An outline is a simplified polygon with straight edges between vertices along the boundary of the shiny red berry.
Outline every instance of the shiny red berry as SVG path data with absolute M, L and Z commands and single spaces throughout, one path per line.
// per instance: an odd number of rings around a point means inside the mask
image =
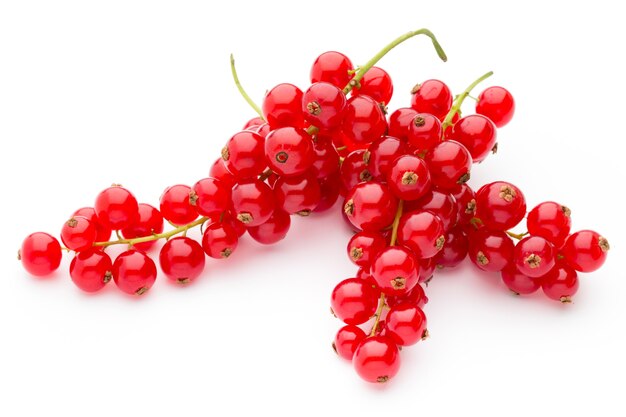
M 234 186 L 232 192 L 232 199 L 235 217 L 238 221 L 249 227 L 253 226 L 257 226 L 268 220 L 272 214 L 276 206 L 275 198 L 272 189 L 265 183 L 259 180 L 252 180 L 254 181 L 240 183 Z
M 537 236 L 528 236 L 519 241 L 515 247 L 514 254 L 514 261 L 519 271 L 525 275 L 532 278 L 537 278 L 543 276 L 554 267 L 556 260 L 556 251 L 553 245 L 544 238 Z
M 192 189 L 188 186 L 179 184 L 167 188 L 160 197 L 160 211 L 163 217 L 173 224 L 177 226 L 185 225 L 193 221 L 198 217 L 198 213 L 196 209 L 191 203 L 193 199 L 191 193 Z
M 564 206 L 554 202 L 549 201 L 541 203 L 535 207 L 528 213 L 527 220 L 527 227 L 528 231 L 531 235 L 543 237 L 552 243 L 558 248 L 562 246 L 569 234 L 571 226 L 570 210 Z
M 437 254 L 443 247 L 445 240 L 445 232 L 442 221 L 435 215 L 427 211 L 422 212 L 413 212 L 405 213 L 400 219 L 397 238 L 399 243 L 409 248 L 415 255 L 419 259 L 430 258 Z
M 362 231 L 352 236 L 347 247 L 347 252 L 350 260 L 355 264 L 361 267 L 368 267 L 372 262 L 375 256 L 386 247 L 387 242 L 384 236 L 377 232 L 366 232 Z
M 242 128 L 242 130 L 253 130 L 253 128 L 257 128 L 264 123 L 264 120 L 260 117 L 257 116 L 252 118 L 246 122 Z
M 112 186 L 100 192 L 96 199 L 94 207 L 97 216 L 102 225 L 113 230 L 120 230 L 133 224 L 137 218 L 138 204 L 136 199 L 132 193 L 123 187 L 117 186 Z
M 334 289 L 331 296 L 331 308 L 336 317 L 348 324 L 356 325 L 364 323 L 370 319 L 377 309 L 378 303 L 379 292 L 366 281 L 356 278 L 350 278 L 340 282 Z
M 353 76 L 349 73 L 353 70 L 353 64 L 347 56 L 339 52 L 331 51 L 324 53 L 317 57 L 312 66 L 310 72 L 310 80 L 312 84 L 321 81 L 330 83 L 339 88 L 344 88 Z
M 262 224 L 257 226 L 249 227 L 248 231 L 251 237 L 256 241 L 262 244 L 268 245 L 277 243 L 285 238 L 291 225 L 291 218 L 289 214 L 283 210 L 277 209 L 267 221 Z
M 346 106 L 347 101 L 345 95 L 341 89 L 327 82 L 318 82 L 311 85 L 303 95 L 302 104 L 302 111 L 307 122 L 319 128 L 331 129 L 340 125 L 342 121 Z
M 374 178 L 384 181 L 391 165 L 396 159 L 406 153 L 406 146 L 399 139 L 389 136 L 384 136 L 373 142 L 368 148 L 366 157 L 369 169 Z
M 315 158 L 315 154 L 311 138 L 304 129 L 299 129 L 288 127 L 272 130 L 265 140 L 265 161 L 274 172 L 281 176 L 292 176 L 302 174 L 312 166 Z
M 340 172 L 343 187 L 347 191 L 351 190 L 356 185 L 361 182 L 372 181 L 373 176 L 369 169 L 369 154 L 364 150 L 355 150 L 346 157 L 341 165 Z
M 564 263 L 559 263 L 537 281 L 541 282 L 541 286 L 545 295 L 554 300 L 563 302 L 564 303 L 571 302 L 571 298 L 575 295 L 579 287 L 579 283 L 576 271 Z
M 355 86 L 352 91 L 353 96 L 361 95 L 365 95 L 369 96 L 379 103 L 388 104 L 393 94 L 393 83 L 388 73 L 381 68 L 374 66 L 368 70 L 360 81 L 358 86 Z
M 153 260 L 142 252 L 131 249 L 120 254 L 113 263 L 112 270 L 113 278 L 118 288 L 127 294 L 136 295 L 142 295 L 150 289 L 156 280 L 157 272 L 156 266 Z
M 410 124 L 408 129 L 407 142 L 408 146 L 412 149 L 415 154 L 423 155 L 424 154 L 442 142 L 442 126 L 440 120 L 432 114 L 424 113 L 416 113 Z
M 168 278 L 180 284 L 186 284 L 191 282 L 197 278 L 203 271 L 205 264 L 205 255 L 202 247 L 197 241 L 185 236 L 181 236 L 169 239 L 161 249 L 159 256 L 159 260 L 162 271 Z
M 499 272 L 506 268 L 513 260 L 513 255 L 515 246 L 511 238 L 504 231 L 495 231 L 484 229 L 476 232 L 471 235 L 469 239 L 469 257 L 472 263 L 482 270 L 490 272 Z
M 441 220 L 444 230 L 448 230 L 456 225 L 458 218 L 458 207 L 454 198 L 446 192 L 443 192 L 436 189 L 432 189 L 418 200 L 409 202 L 405 206 L 406 211 L 428 211 L 435 215 Z
M 220 157 L 212 164 L 209 173 L 209 177 L 217 179 L 221 181 L 226 187 L 230 189 L 235 184 L 236 180 L 234 175 L 230 173 L 226 167 L 224 160 Z
M 343 208 L 344 212 L 351 223 L 358 229 L 374 231 L 380 230 L 391 224 L 395 216 L 397 205 L 397 200 L 393 195 L 387 186 L 376 182 L 367 182 L 358 184 L 347 194 Z
M 388 129 L 388 135 L 395 137 L 406 143 L 407 144 L 410 126 L 412 124 L 415 117 L 418 113 L 413 108 L 404 107 L 396 110 L 389 116 Z
M 445 243 L 441 251 L 435 255 L 434 261 L 437 268 L 450 268 L 455 267 L 461 263 L 464 260 L 468 253 L 469 243 L 468 239 L 462 229 L 457 226 L 448 230 L 445 236 Z
M 79 216 L 87 218 L 91 223 L 95 225 L 96 229 L 96 242 L 105 242 L 109 240 L 111 236 L 111 229 L 103 224 L 98 218 L 96 214 L 95 209 L 91 207 L 84 207 L 75 211 L 72 216 Z
M 305 126 L 305 123 L 301 107 L 302 103 L 303 93 L 299 88 L 292 84 L 284 83 L 276 86 L 269 91 L 267 93 L 262 104 L 262 109 L 264 116 L 272 130 L 283 127 L 290 127 L 301 128 Z
M 267 165 L 265 157 L 265 139 L 258 134 L 250 131 L 241 131 L 232 136 L 221 151 L 222 159 L 229 172 L 238 180 L 254 178 L 263 172 Z
M 478 100 L 476 104 L 476 112 L 487 117 L 499 128 L 508 124 L 514 115 L 515 107 L 515 102 L 513 97 L 510 92 L 502 87 L 494 86 L 486 89 L 478 95 Z
M 164 219 L 160 212 L 154 207 L 148 204 L 142 203 L 138 205 L 138 219 L 130 226 L 121 230 L 122 236 L 127 239 L 149 236 L 162 233 L 164 228 Z M 134 248 L 145 252 L 156 244 L 156 240 L 151 240 L 134 244 Z
M 405 294 L 411 290 L 418 282 L 417 268 L 418 264 L 414 256 L 410 251 L 403 247 L 397 246 L 385 248 L 374 257 L 371 267 L 371 274 L 375 281 L 377 286 L 386 294 L 393 295 L 400 295 Z
M 449 137 L 465 146 L 470 153 L 474 162 L 477 163 L 483 161 L 495 147 L 497 139 L 497 133 L 495 125 L 487 118 L 481 115 L 474 114 L 462 118 L 454 124 Z
M 400 356 L 398 346 L 388 337 L 379 335 L 366 338 L 358 345 L 353 358 L 353 364 L 358 375 L 367 382 L 378 383 L 384 383 L 395 376 L 398 372 L 400 367 Z
M 385 319 L 385 326 L 383 332 L 384 335 L 392 339 L 398 346 L 407 346 L 412 345 L 427 337 L 427 323 L 426 316 L 421 308 L 414 304 L 405 303 L 407 304 L 401 304 L 391 308 Z
M 312 170 L 318 179 L 324 179 L 339 171 L 340 164 L 339 161 L 339 155 L 331 140 L 320 140 L 318 136 L 318 140 L 313 144 L 314 160 L 313 158 Z
M 415 305 L 422 308 L 428 303 L 428 299 L 421 284 L 417 283 L 408 293 L 400 295 L 394 296 L 387 296 L 386 299 L 387 305 L 392 308 L 399 305 L 404 304 L 408 304 Z
M 65 222 L 61 230 L 61 239 L 65 246 L 70 249 L 76 251 L 82 251 L 91 247 L 96 239 L 96 228 L 94 224 L 90 222 L 87 218 L 79 216 L 74 216 Z
M 274 185 L 274 193 L 276 200 L 277 207 L 281 208 L 289 214 L 298 214 L 307 216 L 315 209 L 321 198 L 321 191 L 317 180 L 313 173 L 309 172 L 299 176 L 289 177 L 280 177 Z
M 358 145 L 364 145 L 369 144 L 382 136 L 385 132 L 387 126 L 385 117 L 378 103 L 368 96 L 360 95 L 349 99 L 347 103 L 346 112 L 343 121 L 343 130 L 346 142 L 354 143 Z
M 339 329 L 335 336 L 332 346 L 336 353 L 342 358 L 351 361 L 358 345 L 366 338 L 366 335 L 362 329 L 354 325 L 346 325 Z
M 487 228 L 497 230 L 507 230 L 512 228 L 518 224 L 524 217 L 526 213 L 526 203 L 524 195 L 519 188 L 510 183 L 498 181 L 484 185 L 476 193 L 476 215 Z
M 403 200 L 417 200 L 426 194 L 431 189 L 431 180 L 430 171 L 422 159 L 412 155 L 404 155 L 394 160 L 389 167 L 387 174 L 387 182 L 389 187 L 396 197 Z
M 582 272 L 593 272 L 603 265 L 610 247 L 608 240 L 596 232 L 589 230 L 583 230 L 572 234 L 567 239 L 562 249 L 562 253 L 567 263 L 576 270 Z
M 92 248 L 85 251 L 77 253 L 70 263 L 70 275 L 72 280 L 77 287 L 86 292 L 96 292 L 102 289 L 112 278 L 112 262 L 108 254 L 98 248 Z
M 411 101 L 411 107 L 421 113 L 429 113 L 442 120 L 448 113 L 452 105 L 452 94 L 448 86 L 441 81 L 432 79 L 415 86 L 411 92 L 413 95 Z
M 518 270 L 516 265 L 512 262 L 501 271 L 501 277 L 504 284 L 513 292 L 519 295 L 525 295 L 535 293 L 541 286 L 541 280 L 528 277 Z
M 57 239 L 47 233 L 41 232 L 36 232 L 26 237 L 23 242 L 21 248 L 18 253 L 18 259 L 21 260 L 23 266 L 31 275 L 40 276 L 49 275 L 59 267 L 62 256 L 61 247 Z
M 231 202 L 231 187 L 217 179 L 208 177 L 200 180 L 192 187 L 190 195 L 190 204 L 195 207 L 198 213 L 203 216 L 212 216 L 223 212 L 229 209 Z
M 321 196 L 320 200 L 318 204 L 314 210 L 316 212 L 322 212 L 328 210 L 333 207 L 338 199 L 340 193 L 341 183 L 338 173 L 336 173 L 326 178 L 318 180 L 320 188 L 320 192 Z
M 468 150 L 461 144 L 453 140 L 449 140 L 440 143 L 427 152 L 424 159 L 430 170 L 433 185 L 439 188 L 447 190 L 452 190 L 457 186 L 465 183 L 469 180 L 472 162 L 472 158 Z
M 228 258 L 235 250 L 238 244 L 238 234 L 230 222 L 223 221 L 209 224 L 204 231 L 202 241 L 202 246 L 205 253 L 212 258 L 219 259 Z
M 449 190 L 450 193 L 454 198 L 457 204 L 458 212 L 458 224 L 463 225 L 469 224 L 470 220 L 475 216 L 476 206 L 475 194 L 472 188 L 465 184 L 461 184 Z

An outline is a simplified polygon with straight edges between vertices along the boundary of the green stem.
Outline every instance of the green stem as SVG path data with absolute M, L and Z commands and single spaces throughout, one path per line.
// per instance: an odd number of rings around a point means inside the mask
M 235 83 L 240 93 L 245 100 L 254 110 L 259 116 L 261 120 L 265 121 L 263 114 L 261 110 L 258 106 L 250 97 L 246 92 L 240 82 L 235 66 L 235 62 L 233 54 L 231 54 L 230 57 L 231 72 Z
M 480 83 L 486 79 L 493 75 L 493 71 L 489 71 L 489 72 L 483 75 L 467 87 L 464 92 L 457 96 L 454 101 L 452 106 L 445 118 L 442 125 L 442 130 L 444 133 L 448 126 L 452 126 L 452 121 L 455 115 L 460 112 L 460 108 L 464 101 L 470 94 L 473 89 Z
M 102 242 L 95 242 L 93 246 L 101 246 L 105 247 L 118 244 L 123 244 L 134 245 L 139 243 L 153 241 L 161 239 L 167 239 L 180 233 L 186 233 L 190 229 L 197 226 L 205 223 L 209 219 L 206 217 L 202 217 L 189 224 L 177 227 L 174 229 L 167 232 L 141 237 L 130 239 L 119 239 L 114 241 Z
M 510 231 L 506 231 L 506 234 L 511 237 L 516 239 L 519 240 L 523 239 L 525 236 L 529 234 L 530 233 L 526 232 L 518 234 L 515 233 Z
M 447 58 L 445 53 L 433 33 L 426 29 L 421 29 L 415 31 L 409 32 L 397 38 L 386 46 L 380 51 L 364 65 L 359 68 L 355 73 L 354 77 L 350 81 L 344 88 L 343 91 L 346 95 L 356 86 L 358 86 L 360 81 L 368 70 L 372 67 L 384 56 L 391 50 L 404 41 L 418 35 L 424 35 L 429 37 L 432 41 L 434 47 L 438 55 L 442 61 L 446 62 Z
M 377 310 L 375 313 L 375 320 L 372 328 L 370 332 L 370 337 L 375 335 L 379 324 L 383 309 L 386 304 L 386 300 L 385 296 L 383 292 L 381 292 L 379 300 L 379 302 Z
M 396 244 L 398 229 L 399 222 L 403 212 L 403 200 L 400 200 L 398 204 L 397 210 L 396 213 L 392 226 L 392 232 L 390 242 L 390 246 L 394 246 Z

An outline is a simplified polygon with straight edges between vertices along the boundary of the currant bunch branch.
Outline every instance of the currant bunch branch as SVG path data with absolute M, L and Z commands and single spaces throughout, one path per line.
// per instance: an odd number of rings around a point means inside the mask
M 232 77 L 245 100 L 259 113 L 229 139 L 210 169 L 209 175 L 192 186 L 174 184 L 161 195 L 158 208 L 140 203 L 129 190 L 114 184 L 96 196 L 94 206 L 77 209 L 61 227 L 61 243 L 49 233 L 37 232 L 26 237 L 17 255 L 26 270 L 33 275 L 48 276 L 59 267 L 64 249 L 75 254 L 70 265 L 70 277 L 81 290 L 95 293 L 112 280 L 125 293 L 142 297 L 157 279 L 157 265 L 150 255 L 156 241 L 165 240 L 157 259 L 164 276 L 184 286 L 202 275 L 206 256 L 220 260 L 231 256 L 246 233 L 262 245 L 282 241 L 291 226 L 291 215 L 305 216 L 330 209 L 342 196 L 341 213 L 355 233 L 347 244 L 347 257 L 359 268 L 354 277 L 342 280 L 331 293 L 332 314 L 344 322 L 331 345 L 340 357 L 351 360 L 358 374 L 368 382 L 385 382 L 397 374 L 400 364 L 399 349 L 429 337 L 423 307 L 428 301 L 424 287 L 437 269 L 455 267 L 467 257 L 482 271 L 500 273 L 504 285 L 517 294 L 530 294 L 541 288 L 547 297 L 568 304 L 578 289 L 578 272 L 592 272 L 604 264 L 609 247 L 608 241 L 594 230 L 571 231 L 571 212 L 566 206 L 552 201 L 541 202 L 529 211 L 523 192 L 513 184 L 501 180 L 473 190 L 468 184 L 471 168 L 497 149 L 497 130 L 510 122 L 516 108 L 513 96 L 503 87 L 488 87 L 476 97 L 475 114 L 461 116 L 461 107 L 475 87 L 493 74 L 486 73 L 455 97 L 444 82 L 432 78 L 413 87 L 410 106 L 386 113 L 394 88 L 388 72 L 374 65 L 397 44 L 417 35 L 429 36 L 440 59 L 447 57 L 431 31 L 424 29 L 404 34 L 389 44 L 364 65 L 356 69 L 347 56 L 333 51 L 320 54 L 311 67 L 309 88 L 304 92 L 293 84 L 279 84 L 267 92 L 260 109 L 242 88 L 231 56 Z M 112 260 L 106 249 L 113 245 L 127 245 L 127 249 Z M 186 235 L 189 229 L 201 227 L 201 243 Z M 525 220 L 526 232 L 511 231 Z M 164 232 L 165 221 L 172 227 Z

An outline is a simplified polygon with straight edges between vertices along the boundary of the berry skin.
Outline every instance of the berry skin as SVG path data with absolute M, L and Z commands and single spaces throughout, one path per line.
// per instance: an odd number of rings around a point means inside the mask
M 398 242 L 411 250 L 418 259 L 430 258 L 436 255 L 442 249 L 445 242 L 445 232 L 442 221 L 435 215 L 427 211 L 422 212 L 411 212 L 403 214 L 400 220 L 398 228 Z
M 607 239 L 598 234 L 597 232 L 589 230 L 583 230 L 572 234 L 567 239 L 562 249 L 562 253 L 567 263 L 576 270 L 582 272 L 592 272 L 600 268 L 605 262 L 608 251 L 610 247 Z
M 105 227 L 114 230 L 120 230 L 131 225 L 136 221 L 138 208 L 137 200 L 131 192 L 124 188 L 119 186 L 112 186 L 100 192 L 96 199 L 94 207 L 97 216 L 101 224 Z
M 265 139 L 258 134 L 250 131 L 241 131 L 232 136 L 221 151 L 222 159 L 229 172 L 238 180 L 254 178 L 263 172 L 267 164 L 265 157 Z
M 223 212 L 229 209 L 231 201 L 231 187 L 217 179 L 208 177 L 200 180 L 192 187 L 190 195 L 190 204 L 195 207 L 198 213 L 203 216 L 212 216 Z
M 358 266 L 363 267 L 369 267 L 376 255 L 384 249 L 387 243 L 385 238 L 380 233 L 374 232 L 360 232 L 354 235 L 353 235 L 348 244 L 347 249 L 348 256 L 351 261 Z
M 120 254 L 113 263 L 112 272 L 114 280 L 119 289 L 128 294 L 133 295 L 142 295 L 150 289 L 156 280 L 157 272 L 156 266 L 152 259 L 145 254 L 133 249 L 131 249 Z
M 263 163 L 267 163 L 274 172 L 281 176 L 292 176 L 302 174 L 310 168 L 313 164 L 315 156 L 311 139 L 304 129 L 299 129 L 288 127 L 272 130 L 265 140 L 265 159 Z
M 579 287 L 579 283 L 576 271 L 564 263 L 559 263 L 539 280 L 541 282 L 541 286 L 545 295 L 551 299 L 565 303 L 571 302 L 571 298 L 575 295 Z
M 426 327 L 427 323 L 426 316 L 419 306 L 408 304 L 401 304 L 391 308 L 385 319 L 385 326 L 383 332 L 384 335 L 392 339 L 398 346 L 407 346 L 412 345 L 427 337 L 427 332 Z
M 196 209 L 191 203 L 193 199 L 191 194 L 192 190 L 188 185 L 178 185 L 170 186 L 165 190 L 160 199 L 160 211 L 163 217 L 176 226 L 181 226 L 189 223 L 193 221 L 198 217 L 198 213 Z
M 25 238 L 18 253 L 18 257 L 26 271 L 32 275 L 39 276 L 49 275 L 59 267 L 62 256 L 62 251 L 58 240 L 49 234 L 42 232 L 37 232 L 31 234 Z
M 350 222 L 357 228 L 362 230 L 375 231 L 380 230 L 392 223 L 394 218 L 398 202 L 386 185 L 374 182 L 358 183 L 347 195 L 343 208 L 345 214 Z
M 477 163 L 483 161 L 494 148 L 497 140 L 497 134 L 495 125 L 487 118 L 481 115 L 474 114 L 462 118 L 455 123 L 450 134 L 450 138 L 464 145 L 470 153 L 474 162 Z
M 557 248 L 562 246 L 569 234 L 571 226 L 570 210 L 566 207 L 557 203 L 548 201 L 540 204 L 535 207 L 528 213 L 527 220 L 527 228 L 529 233 L 534 236 L 539 236 L 543 237 L 555 245 Z
M 438 80 L 431 79 L 415 86 L 412 91 L 411 107 L 421 113 L 430 113 L 442 121 L 449 111 L 452 105 L 452 93 L 446 84 Z
M 467 225 L 475 215 L 476 206 L 475 193 L 467 184 L 461 184 L 453 188 L 449 191 L 456 201 L 458 210 L 458 225 Z
M 344 359 L 351 361 L 352 360 L 357 347 L 366 337 L 366 335 L 363 330 L 356 326 L 352 325 L 347 325 L 341 328 L 340 328 L 336 335 L 332 344 L 333 348 L 338 355 Z
M 409 126 L 407 138 L 407 142 L 409 146 L 413 151 L 416 154 L 422 155 L 441 143 L 442 137 L 442 126 L 440 120 L 431 114 L 425 113 L 416 113 Z
M 155 234 L 159 234 L 163 232 L 164 224 L 164 219 L 160 212 L 154 207 L 148 204 L 143 203 L 138 205 L 138 218 L 134 224 L 121 230 L 121 233 L 124 238 L 129 239 L 148 236 Z M 134 244 L 134 248 L 141 251 L 147 251 L 156 244 L 156 240 L 144 242 Z
M 385 294 L 392 295 L 402 295 L 408 293 L 418 282 L 417 268 L 418 264 L 413 254 L 403 247 L 395 246 L 388 247 L 378 253 L 373 260 L 371 267 L 371 274 L 377 285 Z
M 341 165 L 340 172 L 342 183 L 345 190 L 350 190 L 360 182 L 372 181 L 373 176 L 368 167 L 369 157 L 365 150 L 355 150 L 346 157 Z
M 287 234 L 291 224 L 291 218 L 289 214 L 282 210 L 278 209 L 273 212 L 271 217 L 264 223 L 258 226 L 250 227 L 248 229 L 250 236 L 259 243 L 267 245 L 274 244 L 284 239 Z
M 77 287 L 86 292 L 96 292 L 102 289 L 112 278 L 112 262 L 108 254 L 97 248 L 92 248 L 85 251 L 77 253 L 70 263 L 70 275 L 72 280 Z
M 231 189 L 236 182 L 235 176 L 230 173 L 226 167 L 224 160 L 220 157 L 212 164 L 209 173 L 209 177 L 214 178 L 219 180 L 223 183 L 226 188 Z
M 406 147 L 399 139 L 388 136 L 383 136 L 383 137 L 373 142 L 369 147 L 365 157 L 367 160 L 367 164 L 372 175 L 379 180 L 385 180 L 391 164 L 395 160 L 406 153 Z
M 348 99 L 345 116 L 343 122 L 343 131 L 345 135 L 346 145 L 353 143 L 357 145 L 366 145 L 371 143 L 382 136 L 385 132 L 387 126 L 385 117 L 378 103 L 368 96 L 362 95 Z
M 487 228 L 495 230 L 507 230 L 512 228 L 518 224 L 523 218 L 526 213 L 526 205 L 525 198 L 521 190 L 512 184 L 500 181 L 484 185 L 476 192 L 476 215 Z
M 264 116 L 272 130 L 283 127 L 290 127 L 301 128 L 305 126 L 305 123 L 301 107 L 302 103 L 303 93 L 299 88 L 292 84 L 284 83 L 276 86 L 267 93 L 262 104 L 262 109 Z
M 440 143 L 433 148 L 426 154 L 424 159 L 430 170 L 433 185 L 439 188 L 447 190 L 452 190 L 457 186 L 465 183 L 469 180 L 472 161 L 469 151 L 461 144 L 452 140 L 448 140 Z
M 499 231 L 492 231 L 483 229 L 473 233 L 469 239 L 469 256 L 472 263 L 482 270 L 490 272 L 500 272 L 512 263 L 515 246 L 511 238 L 505 232 Z
M 364 323 L 374 314 L 378 305 L 379 292 L 366 281 L 356 278 L 350 278 L 340 282 L 334 289 L 331 296 L 331 308 L 336 317 L 348 324 L 357 325 Z
M 276 203 L 272 189 L 266 184 L 258 179 L 253 181 L 240 183 L 234 186 L 232 192 L 232 199 L 235 217 L 238 221 L 249 227 L 260 225 L 269 219 L 275 209 Z
M 408 142 L 409 129 L 414 120 L 415 117 L 418 113 L 414 109 L 405 107 L 396 110 L 389 116 L 388 129 L 388 135 L 397 138 L 406 143 Z
M 257 128 L 264 123 L 263 119 L 257 116 L 258 117 L 254 117 L 246 122 L 242 128 L 242 130 L 250 130 L 254 131 L 256 127 Z
M 312 166 L 312 170 L 315 174 L 318 180 L 322 180 L 339 171 L 339 155 L 331 140 L 321 140 L 318 136 L 318 140 L 313 145 L 313 151 L 315 155 Z
M 478 96 L 478 100 L 476 104 L 476 112 L 487 117 L 499 128 L 504 126 L 510 122 L 514 114 L 515 108 L 515 102 L 511 93 L 502 87 L 494 86 L 486 89 Z
M 407 211 L 428 211 L 437 216 L 441 220 L 444 230 L 448 230 L 456 225 L 458 218 L 458 207 L 454 198 L 449 194 L 436 190 L 432 190 L 416 201 L 411 202 L 405 206 Z
M 425 195 L 431 188 L 431 180 L 430 171 L 422 159 L 412 155 L 403 155 L 396 159 L 392 162 L 387 173 L 387 182 L 389 187 L 396 197 L 400 199 L 409 201 L 418 199 Z
M 421 284 L 418 283 L 412 290 L 405 294 L 398 296 L 387 296 L 386 301 L 390 308 L 403 304 L 408 304 L 415 305 L 421 308 L 423 308 L 428 301 L 428 297 L 427 297 Z
M 353 71 L 353 65 L 348 57 L 341 53 L 333 51 L 329 51 L 324 53 L 317 57 L 312 66 L 310 72 L 310 79 L 311 83 L 321 82 L 319 81 L 327 82 L 339 88 L 343 88 L 347 85 L 351 78 L 350 71 Z
M 321 198 L 321 193 L 318 181 L 312 172 L 309 172 L 296 177 L 280 177 L 274 185 L 274 193 L 276 200 L 277 207 L 281 208 L 289 214 L 297 214 L 307 216 L 315 209 Z
M 353 364 L 358 375 L 367 382 L 378 383 L 384 383 L 395 376 L 399 370 L 400 366 L 400 359 L 399 350 L 396 344 L 388 337 L 379 335 L 366 338 L 358 345 L 353 358 Z
M 536 292 L 541 286 L 541 280 L 529 277 L 520 272 L 517 268 L 515 264 L 511 262 L 510 264 L 501 271 L 501 277 L 504 284 L 514 293 L 520 295 L 527 295 Z
M 185 236 L 180 236 L 168 240 L 162 248 L 159 255 L 159 260 L 162 271 L 168 278 L 180 284 L 186 284 L 196 279 L 203 271 L 205 264 L 205 255 L 202 246 L 194 240 Z
M 232 225 L 228 222 L 222 221 L 224 222 L 215 222 L 207 226 L 203 234 L 202 245 L 204 252 L 209 256 L 216 259 L 228 258 L 236 249 L 238 242 L 238 234 Z
M 519 241 L 515 247 L 514 254 L 514 260 L 518 270 L 525 275 L 532 278 L 538 278 L 544 275 L 554 267 L 556 259 L 556 251 L 553 245 L 544 238 L 537 236 L 529 236 Z
M 361 95 L 365 95 L 369 96 L 376 101 L 383 104 L 388 104 L 393 94 L 393 84 L 391 78 L 387 72 L 381 68 L 374 66 L 373 65 L 365 74 L 359 82 L 360 86 L 355 86 L 352 91 L 353 96 Z
M 441 251 L 434 257 L 435 263 L 437 268 L 450 268 L 455 267 L 461 263 L 464 260 L 468 253 L 469 243 L 468 239 L 459 226 L 449 229 L 445 237 L 445 243 Z
M 319 128 L 327 129 L 331 129 L 340 125 L 346 108 L 346 98 L 344 93 L 338 87 L 326 82 L 320 82 L 312 84 L 303 95 L 302 104 L 302 111 L 307 122 Z
M 418 275 L 418 283 L 428 283 L 433 277 L 433 275 L 437 266 L 435 260 L 435 256 L 430 258 L 424 258 L 419 260 L 418 271 L 417 269 Z
M 97 232 L 95 225 L 90 222 L 86 217 L 74 216 L 64 223 L 61 232 L 61 239 L 67 248 L 76 251 L 82 251 L 91 247 L 95 241 Z
M 322 179 L 318 180 L 320 188 L 321 197 L 320 201 L 314 210 L 314 212 L 322 212 L 332 208 L 338 199 L 340 193 L 341 183 L 338 173 L 335 173 L 329 177 Z
M 87 218 L 91 223 L 95 225 L 96 229 L 96 242 L 105 242 L 109 240 L 111 236 L 111 229 L 107 227 L 98 219 L 94 208 L 90 207 L 83 207 L 83 208 L 76 210 L 73 214 L 74 217 L 79 216 Z

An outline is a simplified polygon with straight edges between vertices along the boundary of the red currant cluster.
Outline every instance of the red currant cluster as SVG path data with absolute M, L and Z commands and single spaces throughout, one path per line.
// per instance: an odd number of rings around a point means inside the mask
M 62 227 L 61 238 L 66 250 L 76 252 L 70 266 L 70 277 L 80 289 L 90 292 L 98 291 L 112 279 L 123 292 L 142 296 L 156 280 L 157 268 L 148 251 L 158 239 L 167 239 L 158 256 L 161 271 L 173 281 L 186 285 L 202 274 L 206 256 L 219 259 L 231 256 L 245 232 L 261 244 L 273 244 L 283 239 L 290 228 L 291 215 L 305 216 L 331 208 L 342 195 L 342 215 L 355 231 L 347 246 L 348 258 L 360 268 L 354 277 L 341 281 L 331 292 L 332 313 L 346 324 L 336 334 L 333 346 L 339 356 L 352 361 L 358 374 L 369 382 L 385 382 L 399 372 L 399 347 L 412 345 L 428 336 L 426 316 L 422 310 L 428 299 L 423 288 L 437 268 L 452 268 L 468 257 L 481 270 L 500 273 L 504 284 L 516 294 L 529 294 L 541 288 L 549 298 L 569 303 L 578 288 L 577 272 L 593 272 L 603 264 L 609 247 L 607 240 L 589 229 L 570 234 L 570 210 L 555 202 L 540 203 L 527 214 L 525 196 L 515 185 L 501 181 L 484 185 L 476 191 L 467 185 L 472 164 L 480 162 L 497 149 L 497 129 L 511 121 L 515 107 L 512 95 L 502 87 L 488 87 L 477 97 L 476 113 L 461 117 L 461 106 L 474 87 L 490 75 L 486 73 L 455 98 L 445 83 L 432 79 L 413 87 L 410 107 L 398 109 L 387 118 L 386 106 L 394 91 L 389 73 L 373 65 L 397 44 L 419 33 L 430 37 L 441 59 L 446 57 L 432 33 L 423 29 L 398 38 L 363 66 L 356 69 L 346 55 L 334 51 L 321 54 L 312 65 L 309 88 L 304 92 L 292 84 L 279 84 L 267 93 L 260 110 L 249 98 L 241 86 L 231 57 L 233 75 L 242 95 L 260 114 L 229 139 L 207 177 L 192 186 L 173 185 L 162 194 L 159 208 L 139 203 L 131 192 L 117 185 L 100 192 L 93 206 L 77 210 Z M 55 237 L 39 232 L 26 237 L 19 254 L 23 264 L 32 275 L 47 275 L 59 267 L 63 249 Z M 119 243 L 129 247 L 112 261 L 105 248 Z M 201 227 L 201 243 L 187 236 L 188 229 Z M 526 216 L 526 232 L 519 234 L 512 231 Z M 164 233 L 164 220 L 174 228 Z M 114 230 L 118 238 L 109 240 Z

